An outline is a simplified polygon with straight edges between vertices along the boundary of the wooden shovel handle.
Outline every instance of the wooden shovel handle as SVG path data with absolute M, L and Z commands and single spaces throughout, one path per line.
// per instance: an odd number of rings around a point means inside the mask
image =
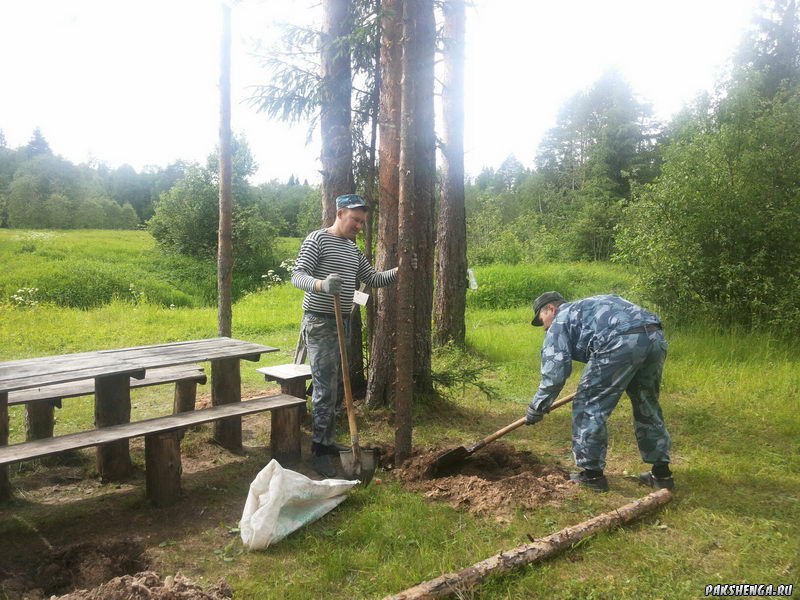
M 472 447 L 471 451 L 477 450 L 501 437 L 525 424 L 527 418 L 523 417 L 518 420 L 510 424 L 481 440 Z M 548 410 L 548 414 L 551 411 L 572 401 L 576 394 L 576 392 L 554 402 Z
M 346 339 L 340 299 L 338 293 L 333 296 L 334 302 L 334 309 L 336 320 L 338 337 L 339 349 L 341 357 L 341 362 L 343 383 L 349 428 L 351 437 L 351 443 L 355 464 L 360 464 L 360 455 L 359 440 L 350 380 L 349 365 L 346 348 Z

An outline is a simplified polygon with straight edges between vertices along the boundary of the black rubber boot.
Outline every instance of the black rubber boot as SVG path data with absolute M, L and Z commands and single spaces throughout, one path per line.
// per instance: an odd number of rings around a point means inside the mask
M 587 474 L 586 470 L 579 473 L 574 473 L 570 474 L 570 480 L 575 483 L 597 492 L 604 492 L 609 490 L 608 482 L 604 474 L 596 475 Z
M 336 476 L 336 468 L 331 455 L 336 454 L 338 457 L 338 452 L 331 452 L 333 447 L 318 443 L 312 441 L 312 453 L 311 464 L 314 470 L 325 478 L 332 478 Z
M 651 472 L 640 473 L 638 480 L 640 484 L 657 489 L 667 489 L 672 490 L 675 486 L 673 477 L 671 475 L 667 477 L 657 477 Z
M 336 476 L 336 469 L 331 456 L 326 454 L 324 455 L 314 455 L 311 460 L 312 466 L 316 472 L 326 478 L 332 478 Z
M 312 454 L 318 454 L 322 455 L 325 454 L 332 456 L 338 457 L 340 452 L 350 450 L 350 446 L 346 446 L 341 444 L 335 443 L 331 445 L 325 445 L 320 443 L 312 442 Z

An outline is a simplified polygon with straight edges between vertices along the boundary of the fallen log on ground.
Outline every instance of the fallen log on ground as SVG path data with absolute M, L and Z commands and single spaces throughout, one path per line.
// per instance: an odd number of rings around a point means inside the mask
M 383 600 L 405 600 L 446 597 L 460 593 L 480 583 L 489 576 L 507 572 L 516 568 L 550 557 L 599 531 L 614 528 L 629 523 L 643 515 L 653 511 L 669 502 L 672 496 L 668 489 L 662 489 L 621 507 L 527 544 L 499 554 L 472 565 L 458 572 L 446 574 L 403 591 Z

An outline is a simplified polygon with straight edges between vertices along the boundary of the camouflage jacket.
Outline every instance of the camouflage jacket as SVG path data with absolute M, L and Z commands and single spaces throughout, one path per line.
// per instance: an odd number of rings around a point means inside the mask
M 645 324 L 661 324 L 658 316 L 616 295 L 600 295 L 561 305 L 545 337 L 541 353 L 541 382 L 531 404 L 536 411 L 545 412 L 557 397 L 571 373 L 573 360 L 586 363 L 594 352 L 606 346 L 608 342 L 618 335 Z

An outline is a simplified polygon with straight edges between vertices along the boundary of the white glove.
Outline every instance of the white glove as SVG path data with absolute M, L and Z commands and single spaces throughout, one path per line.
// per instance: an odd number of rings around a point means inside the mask
M 324 280 L 320 280 L 320 291 L 330 295 L 338 295 L 342 289 L 342 278 L 337 274 L 330 274 Z

